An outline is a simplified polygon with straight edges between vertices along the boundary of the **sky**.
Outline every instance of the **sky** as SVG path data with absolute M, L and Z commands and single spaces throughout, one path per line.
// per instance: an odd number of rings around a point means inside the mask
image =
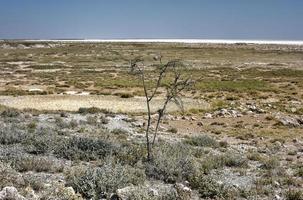
M 0 0 L 0 39 L 138 39 L 155 39 L 159 38 L 172 39 L 243 39 L 284 40 L 303 40 L 303 0 Z

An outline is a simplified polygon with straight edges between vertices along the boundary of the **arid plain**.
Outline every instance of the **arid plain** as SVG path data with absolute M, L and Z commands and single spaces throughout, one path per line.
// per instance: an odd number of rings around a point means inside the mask
M 303 45 L 247 44 L 197 44 L 163 43 L 56 42 L 1 41 L 0 48 L 0 187 L 13 186 L 18 190 L 17 195 L 22 199 L 214 199 L 303 199 Z M 181 112 L 178 107 L 171 103 L 160 127 L 159 136 L 153 150 L 153 159 L 150 163 L 145 160 L 146 151 L 145 144 L 146 108 L 142 84 L 138 78 L 130 73 L 130 62 L 139 56 L 150 69 L 161 58 L 162 63 L 178 59 L 188 67 L 181 72 L 195 81 L 192 87 L 182 93 L 185 111 Z M 165 94 L 164 88 L 160 88 L 152 105 L 152 123 L 156 121 L 158 107 L 162 104 Z

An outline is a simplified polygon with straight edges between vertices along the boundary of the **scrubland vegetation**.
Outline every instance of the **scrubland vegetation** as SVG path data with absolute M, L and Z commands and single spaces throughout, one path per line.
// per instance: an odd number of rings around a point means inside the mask
M 208 45 L 164 44 L 74 43 L 44 44 L 38 48 L 31 43 L 6 42 L 0 45 L 0 197 L 11 198 L 6 191 L 11 191 L 15 199 L 153 199 L 275 199 L 298 200 L 303 199 L 303 147 L 303 100 L 303 48 L 296 46 L 264 45 Z M 190 69 L 182 71 L 183 75 L 191 77 L 195 82 L 191 89 L 182 91 L 182 97 L 194 100 L 194 105 L 184 111 L 168 110 L 159 127 L 159 133 L 151 152 L 151 160 L 146 159 L 146 113 L 130 108 L 144 96 L 140 80 L 128 72 L 130 60 L 139 56 L 144 59 L 149 69 L 153 69 L 155 61 L 160 54 L 163 58 L 162 63 L 179 58 Z M 68 112 L 64 105 L 51 105 L 57 110 L 43 109 L 34 109 L 30 106 L 26 109 L 16 109 L 27 96 L 49 100 L 50 105 L 54 98 L 74 98 L 77 103 L 78 109 Z M 113 108 L 117 99 L 127 103 L 123 112 Z M 154 126 L 158 120 L 157 110 L 152 110 L 151 115 L 151 122 Z M 156 94 L 160 99 L 165 97 L 165 88 L 162 84 Z M 105 98 L 110 106 L 98 106 L 96 98 Z M 89 101 L 87 105 L 97 106 L 82 106 L 83 99 Z M 153 70 L 149 70 L 150 78 L 156 74 Z M 147 82 L 147 88 L 153 87 L 151 82 Z

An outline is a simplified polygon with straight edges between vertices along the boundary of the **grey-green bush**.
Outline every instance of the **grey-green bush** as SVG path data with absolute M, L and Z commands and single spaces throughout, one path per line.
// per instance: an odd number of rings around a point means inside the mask
M 192 174 L 193 170 L 193 157 L 191 156 L 191 152 L 189 148 L 185 145 L 180 143 L 176 144 L 162 143 L 164 144 L 160 144 L 153 149 L 153 155 L 152 159 L 146 166 L 146 172 L 148 176 L 157 179 L 162 180 L 169 183 L 173 183 L 179 181 L 185 180 Z
M 118 163 L 114 163 L 111 161 L 107 161 L 103 166 L 94 168 L 88 167 L 75 167 L 66 175 L 67 185 L 72 187 L 85 198 L 90 199 L 95 199 L 106 198 L 110 197 L 106 194 L 114 192 L 119 188 L 123 188 L 130 185 L 137 185 L 141 184 L 145 181 L 145 177 L 144 170 L 137 168 L 133 168 L 127 165 L 122 165 Z

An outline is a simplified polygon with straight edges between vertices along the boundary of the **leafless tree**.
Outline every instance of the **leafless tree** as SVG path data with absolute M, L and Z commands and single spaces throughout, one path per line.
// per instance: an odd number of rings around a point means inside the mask
M 182 91 L 190 87 L 193 82 L 190 77 L 184 77 L 182 73 L 186 67 L 183 63 L 177 60 L 171 61 L 165 64 L 162 64 L 162 58 L 161 56 L 157 59 L 153 59 L 159 61 L 159 64 L 155 65 L 147 66 L 144 63 L 142 59 L 135 59 L 130 61 L 131 68 L 131 72 L 139 77 L 144 91 L 144 95 L 146 100 L 147 112 L 146 137 L 147 159 L 149 162 L 152 158 L 152 147 L 155 143 L 161 121 L 166 112 L 167 106 L 170 102 L 175 103 L 183 112 L 183 103 L 180 95 Z M 152 114 L 151 107 L 151 103 L 153 99 L 158 93 L 157 93 L 160 88 L 164 88 L 166 92 L 163 103 L 160 108 L 157 112 L 158 115 L 154 130 L 152 132 L 151 125 L 152 127 L 151 118 Z

